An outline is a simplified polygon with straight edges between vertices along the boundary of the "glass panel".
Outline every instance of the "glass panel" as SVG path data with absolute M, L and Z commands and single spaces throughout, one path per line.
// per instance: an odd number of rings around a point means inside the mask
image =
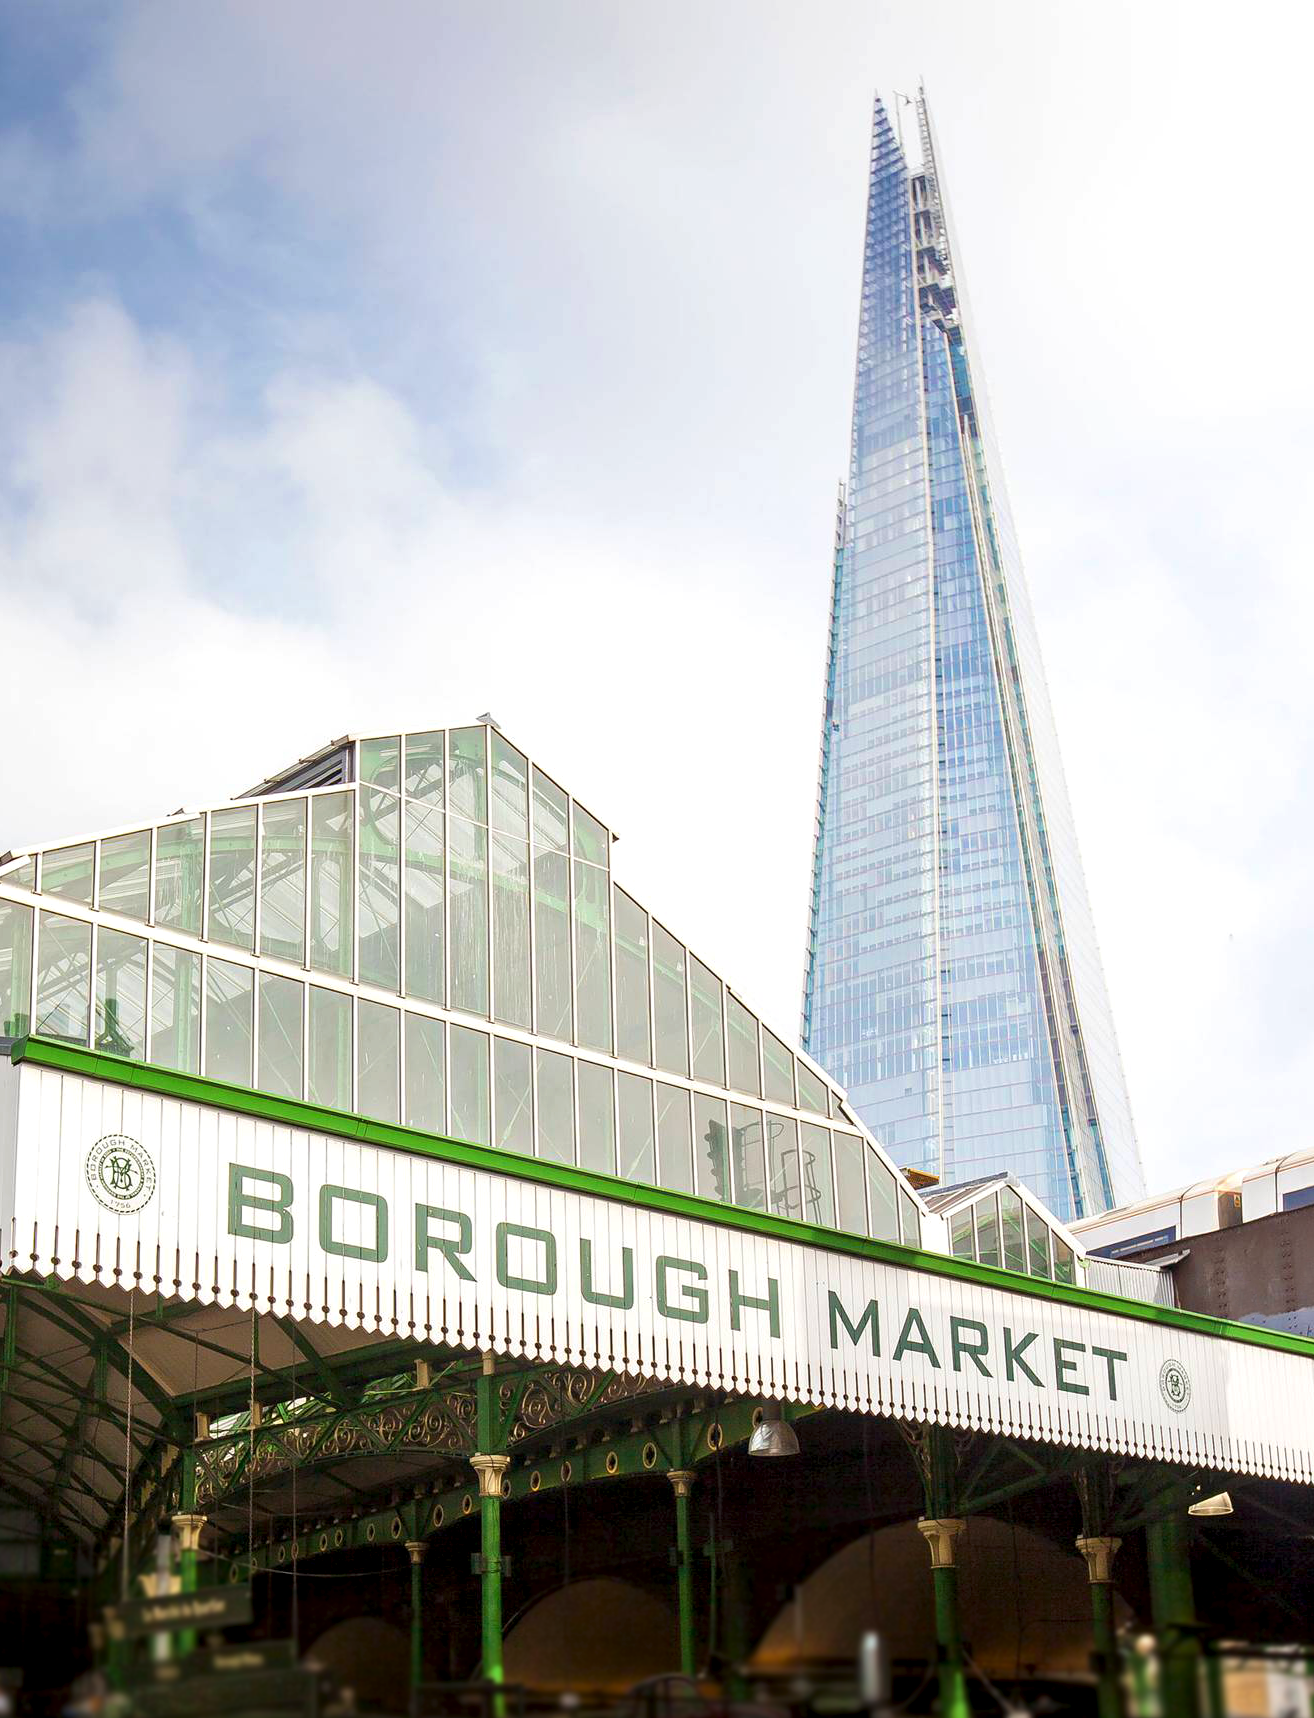
M 852 1233 L 866 1235 L 867 1227 L 864 1160 L 866 1155 L 865 1145 L 858 1136 L 836 1131 L 833 1136 L 839 1226 Z
M 487 829 L 457 816 L 449 818 L 450 863 L 450 992 L 453 1007 L 485 1015 L 488 1011 L 488 914 Z
M 405 735 L 405 792 L 407 796 L 441 806 L 444 799 L 444 780 L 445 736 L 442 730 Z
M 496 1144 L 502 1149 L 528 1156 L 533 1154 L 531 1053 L 528 1045 L 498 1038 L 494 1042 Z
M 93 842 L 44 851 L 41 857 L 41 888 L 42 892 L 87 905 L 92 903 L 95 846 Z
M 569 1056 L 539 1049 L 537 1054 L 538 1100 L 538 1155 L 546 1160 L 569 1164 L 575 1162 L 573 1064 Z
M 27 1035 L 30 1023 L 31 973 L 33 913 L 32 907 L 0 900 L 0 1037 L 13 1038 Z
M 361 998 L 357 1005 L 357 1078 L 356 1109 L 361 1114 L 387 1122 L 397 1122 L 399 1114 L 400 1052 L 399 1044 L 400 1010 Z
M 118 1056 L 135 1059 L 146 1059 L 146 1000 L 147 946 L 146 939 L 101 926 L 96 941 L 95 1048 Z
M 758 1110 L 731 1103 L 730 1112 L 732 1182 L 735 1203 L 756 1210 L 766 1210 L 766 1187 L 765 1148 L 762 1113 Z
M 198 1073 L 200 1060 L 201 982 L 201 955 L 157 941 L 152 946 L 152 972 L 150 1060 L 154 1063 L 188 1073 Z
M 905 1187 L 899 1186 L 899 1199 L 900 1219 L 903 1244 L 914 1247 L 921 1247 L 921 1230 L 920 1213 L 915 1201 Z
M 35 1030 L 38 1034 L 86 1045 L 89 1031 L 91 963 L 91 926 L 87 923 L 46 912 L 40 913 L 38 962 L 36 978 Z
M 953 1215 L 950 1220 L 950 1233 L 951 1251 L 954 1256 L 970 1258 L 974 1257 L 974 1239 L 971 1206 Z
M 494 1009 L 496 1018 L 528 1029 L 531 1024 L 530 968 L 530 934 L 529 849 L 527 841 L 495 832 L 492 837 L 492 881 Z
M 375 788 L 363 787 L 359 795 L 359 917 L 358 921 L 359 951 L 358 981 L 394 991 L 399 990 L 400 800 Z
M 261 1090 L 283 1096 L 300 1099 L 303 1091 L 303 1026 L 304 986 L 297 981 L 276 974 L 262 973 L 259 979 L 258 1066 L 257 1084 Z
M 757 1020 L 736 997 L 727 992 L 726 1000 L 729 1049 L 729 1086 L 733 1089 L 757 1096 L 761 1095 L 758 1053 Z
M 144 830 L 103 840 L 100 845 L 99 905 L 101 909 L 144 921 L 150 917 L 150 877 L 151 831 Z
M 534 860 L 535 953 L 537 1030 L 540 1034 L 568 1041 L 572 1039 L 571 970 L 569 903 L 569 860 L 563 853 L 539 851 Z
M 489 1047 L 487 1034 L 454 1024 L 449 1027 L 449 1076 L 452 1136 L 457 1139 L 487 1145 L 490 1140 L 489 1113 Z
M 612 1070 L 582 1060 L 578 1065 L 579 1103 L 580 1166 L 608 1174 L 615 1173 L 615 1132 Z
M 765 1098 L 794 1108 L 795 1102 L 794 1077 L 794 1057 L 782 1042 L 764 1026 L 762 1032 L 762 1045 Z
M 528 765 L 525 757 L 507 743 L 499 733 L 493 732 L 491 736 L 492 771 L 492 822 L 495 829 L 523 840 L 528 840 Z
M 1073 1249 L 1056 1234 L 1053 1234 L 1054 1279 L 1061 1283 L 1074 1284 L 1076 1280 L 1075 1259 Z
M 5 882 L 14 887 L 36 892 L 36 857 L 29 857 L 23 863 L 15 865 L 3 873 Z
M 695 1093 L 693 1098 L 694 1114 L 694 1152 L 696 1192 L 704 1197 L 729 1202 L 732 1197 L 728 1163 L 726 1105 L 724 1100 Z
M 614 892 L 617 1011 L 617 1056 L 646 1065 L 651 1064 L 648 941 L 648 919 L 644 909 L 617 888 Z
M 1001 1262 L 997 1200 L 993 1194 L 977 1202 L 975 1208 L 977 1232 L 977 1257 L 982 1264 L 998 1266 Z
M 533 836 L 536 853 L 551 851 L 565 853 L 567 849 L 568 827 L 568 797 L 557 785 L 535 768 L 533 772 Z
M 405 808 L 405 987 L 407 994 L 440 1004 L 444 1001 L 444 930 L 443 813 L 439 808 L 406 801 Z
M 575 802 L 573 811 L 574 853 L 576 858 L 604 866 L 608 865 L 608 835 L 605 827 L 580 805 Z
M 364 739 L 359 742 L 359 779 L 364 784 L 397 793 L 400 786 L 400 737 Z
M 407 1126 L 439 1134 L 446 1128 L 445 1031 L 443 1021 L 408 1012 L 405 1017 L 405 1122 Z
M 261 806 L 262 832 L 261 874 L 261 926 L 260 943 L 262 952 L 300 965 L 304 962 L 305 937 L 304 930 L 305 913 L 307 806 L 306 799 L 266 802 Z
M 1023 1202 L 1017 1190 L 1007 1186 L 1000 1189 L 1002 1248 L 1005 1268 L 1024 1273 L 1027 1269 L 1023 1219 Z
M 687 1192 L 692 1191 L 690 1111 L 688 1090 L 658 1082 L 656 1089 L 657 1139 L 658 1143 L 658 1184 L 672 1190 Z
M 873 1238 L 895 1242 L 899 1242 L 900 1234 L 896 1179 L 893 1173 L 869 1147 L 865 1150 L 868 1185 L 869 1232 Z
M 1030 1274 L 1040 1277 L 1048 1278 L 1052 1275 L 1049 1252 L 1049 1228 L 1037 1212 L 1027 1206 L 1025 1210 L 1025 1217 L 1028 1245 L 1028 1258 Z
M 779 1214 L 801 1220 L 815 1221 L 815 1190 L 808 1178 L 808 1165 L 800 1154 L 797 1125 L 794 1121 L 768 1112 L 766 1119 L 768 1150 L 768 1170 L 772 1209 Z M 825 1183 L 829 1192 L 829 1141 L 827 1129 L 814 1130 L 824 1135 Z M 809 1190 L 814 1194 L 810 1208 L 808 1201 Z M 815 1170 L 810 1175 L 815 1183 Z
M 622 1178 L 651 1185 L 657 1181 L 654 1141 L 652 1081 L 640 1076 L 618 1072 L 619 1147 L 618 1172 Z
M 724 1086 L 726 1080 L 722 1012 L 722 982 L 695 957 L 690 956 L 692 1067 L 693 1077 Z
M 828 1113 L 827 1091 L 824 1081 L 803 1063 L 801 1059 L 796 1062 L 798 1086 L 798 1108 L 824 1116 Z
M 608 886 L 607 873 L 598 867 L 575 861 L 575 871 L 576 1023 L 577 1043 L 608 1052 L 612 1049 L 611 1025 L 609 951 L 610 941 Z
M 485 730 L 482 726 L 450 730 L 450 751 L 449 808 L 462 816 L 482 824 L 487 823 L 486 785 Z
M 687 1074 L 689 1065 L 685 961 L 686 957 L 684 947 L 662 927 L 653 922 L 653 980 L 655 1061 L 658 1067 L 670 1072 Z
M 347 977 L 352 977 L 353 932 L 352 827 L 353 812 L 352 793 L 332 793 L 315 795 L 311 803 L 311 965 L 317 969 Z
M 812 1224 L 832 1227 L 835 1221 L 829 1129 L 816 1123 L 803 1122 L 801 1126 L 801 1156 L 802 1220 Z
M 244 1086 L 252 1085 L 254 977 L 252 969 L 210 958 L 206 964 L 205 1073 L 207 1077 Z
M 311 1102 L 336 1110 L 350 1111 L 352 1083 L 352 1015 L 351 998 L 347 994 L 311 986 L 309 1001 L 309 1063 L 308 1096 Z
M 210 817 L 209 909 L 207 935 L 209 940 L 245 949 L 254 949 L 256 830 L 256 808 L 252 805 L 211 812 Z
M 200 934 L 205 831 L 204 817 L 159 826 L 156 833 L 154 917 L 157 924 L 195 935 Z

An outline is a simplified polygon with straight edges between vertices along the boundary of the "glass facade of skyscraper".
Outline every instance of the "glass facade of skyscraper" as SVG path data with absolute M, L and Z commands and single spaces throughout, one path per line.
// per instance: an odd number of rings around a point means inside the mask
M 1030 609 L 971 336 L 926 105 L 918 98 L 921 163 L 912 163 L 879 101 L 874 120 L 849 479 L 837 537 L 803 1025 L 804 1044 L 847 1090 L 854 1107 L 899 1162 L 957 1184 L 1003 1170 L 1019 1175 L 1056 1213 L 1075 1218 L 1138 1195 L 1143 1179 Z

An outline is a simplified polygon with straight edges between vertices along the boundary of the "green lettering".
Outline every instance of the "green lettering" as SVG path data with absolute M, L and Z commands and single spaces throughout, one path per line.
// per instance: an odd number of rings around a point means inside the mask
M 857 1344 L 861 1339 L 864 1330 L 869 1329 L 872 1356 L 880 1356 L 879 1325 L 879 1308 L 876 1300 L 869 1301 L 856 1326 L 850 1320 L 844 1307 L 835 1293 L 831 1290 L 828 1295 L 830 1336 L 832 1350 L 838 1347 L 838 1325 L 843 1325 L 851 1341 Z
M 1110 1399 L 1116 1401 L 1118 1397 L 1115 1369 L 1115 1362 L 1125 1362 L 1129 1359 L 1127 1353 L 1092 1345 L 1091 1350 L 1092 1355 L 1101 1357 L 1106 1361 Z
M 389 1223 L 387 1202 L 381 1195 L 327 1183 L 321 1188 L 319 1202 L 319 1243 L 324 1252 L 337 1256 L 381 1264 L 387 1259 L 389 1242 Z M 375 1214 L 374 1246 L 363 1246 L 338 1240 L 334 1234 L 335 1206 L 339 1203 L 355 1204 L 372 1208 Z
M 428 1253 L 433 1249 L 440 1252 L 455 1275 L 465 1281 L 475 1281 L 473 1272 L 463 1263 L 461 1255 L 468 1254 L 472 1247 L 472 1221 L 466 1213 L 419 1204 L 415 1208 L 415 1270 L 428 1273 Z M 456 1224 L 457 1236 L 442 1239 L 430 1233 L 430 1222 Z
M 907 1351 L 920 1352 L 927 1357 L 934 1368 L 939 1369 L 941 1365 L 920 1311 L 910 1306 L 894 1351 L 893 1359 L 896 1364 Z
M 686 1282 L 680 1283 L 678 1291 L 686 1306 L 672 1305 L 668 1284 L 668 1276 L 671 1271 L 686 1271 L 703 1283 L 707 1278 L 707 1271 L 699 1262 L 664 1256 L 657 1257 L 655 1269 L 658 1312 L 663 1316 L 680 1321 L 704 1324 L 709 1321 L 709 1304 L 707 1290 Z
M 593 1273 L 592 1242 L 586 1238 L 580 1238 L 581 1293 L 583 1300 L 588 1303 L 623 1310 L 631 1310 L 635 1303 L 633 1252 L 629 1247 L 621 1247 L 623 1288 L 620 1294 L 605 1293 L 594 1289 Z
M 964 1356 L 970 1358 L 981 1375 L 988 1377 L 993 1376 L 983 1360 L 989 1349 L 989 1339 L 987 1327 L 979 1321 L 951 1315 L 950 1328 L 952 1356 L 954 1371 L 962 1371 L 961 1361 Z M 964 1339 L 964 1332 L 973 1332 L 976 1340 L 970 1343 Z
M 741 1330 L 740 1313 L 744 1307 L 764 1311 L 769 1314 L 769 1328 L 771 1337 L 780 1338 L 779 1286 L 777 1279 L 767 1278 L 767 1295 L 765 1299 L 741 1294 L 739 1274 L 733 1268 L 729 1272 L 729 1287 L 731 1326 L 734 1331 Z
M 1043 1380 L 1032 1368 L 1023 1356 L 1025 1351 L 1030 1345 L 1038 1340 L 1038 1333 L 1032 1331 L 1025 1334 L 1019 1342 L 1014 1343 L 1010 1327 L 1004 1327 L 1004 1346 L 1006 1377 L 1009 1382 L 1014 1381 L 1016 1367 L 1036 1386 L 1043 1387 Z
M 501 1221 L 496 1228 L 496 1270 L 498 1283 L 507 1288 L 535 1294 L 554 1295 L 558 1286 L 556 1238 L 546 1230 Z M 541 1244 L 543 1248 L 543 1275 L 539 1280 L 510 1274 L 508 1262 L 509 1240 L 514 1238 Z
M 293 1196 L 293 1184 L 289 1176 L 273 1171 L 234 1163 L 229 1167 L 228 1210 L 228 1234 L 238 1237 L 287 1244 L 294 1236 L 294 1220 L 290 1207 Z M 274 1227 L 261 1227 L 247 1220 L 247 1212 L 264 1212 L 279 1219 Z M 265 1182 L 277 1190 L 273 1197 L 248 1191 L 247 1182 L 252 1179 Z
M 1056 1383 L 1058 1390 L 1082 1395 L 1089 1395 L 1088 1386 L 1067 1381 L 1068 1375 L 1075 1372 L 1077 1363 L 1067 1357 L 1069 1352 L 1083 1354 L 1086 1350 L 1085 1344 L 1071 1340 L 1056 1337 L 1053 1341 L 1053 1346 L 1056 1375 Z

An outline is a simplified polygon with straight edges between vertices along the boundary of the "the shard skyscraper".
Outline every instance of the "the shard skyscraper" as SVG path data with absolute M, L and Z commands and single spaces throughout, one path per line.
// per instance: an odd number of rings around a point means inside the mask
M 874 115 L 849 476 L 837 531 L 803 1016 L 804 1045 L 847 1089 L 862 1118 L 902 1165 L 930 1170 L 947 1185 L 1010 1169 L 1062 1217 L 1089 1214 L 1143 1193 L 1143 1177 L 1029 600 L 1004 489 L 926 102 L 915 102 L 921 161 L 911 158 L 879 100 Z

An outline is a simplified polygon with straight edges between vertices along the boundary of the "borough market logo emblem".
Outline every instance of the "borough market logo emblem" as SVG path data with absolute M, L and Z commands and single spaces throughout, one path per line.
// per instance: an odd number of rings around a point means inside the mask
M 1169 1408 L 1176 1412 L 1181 1412 L 1188 1406 L 1192 1391 L 1189 1375 L 1179 1361 L 1171 1358 L 1162 1365 L 1159 1375 L 1159 1386 L 1163 1397 Z
M 156 1174 L 151 1158 L 139 1142 L 125 1135 L 111 1134 L 99 1139 L 88 1154 L 86 1172 L 89 1188 L 96 1200 L 106 1209 L 123 1214 L 139 1211 L 149 1202 L 155 1190 Z

